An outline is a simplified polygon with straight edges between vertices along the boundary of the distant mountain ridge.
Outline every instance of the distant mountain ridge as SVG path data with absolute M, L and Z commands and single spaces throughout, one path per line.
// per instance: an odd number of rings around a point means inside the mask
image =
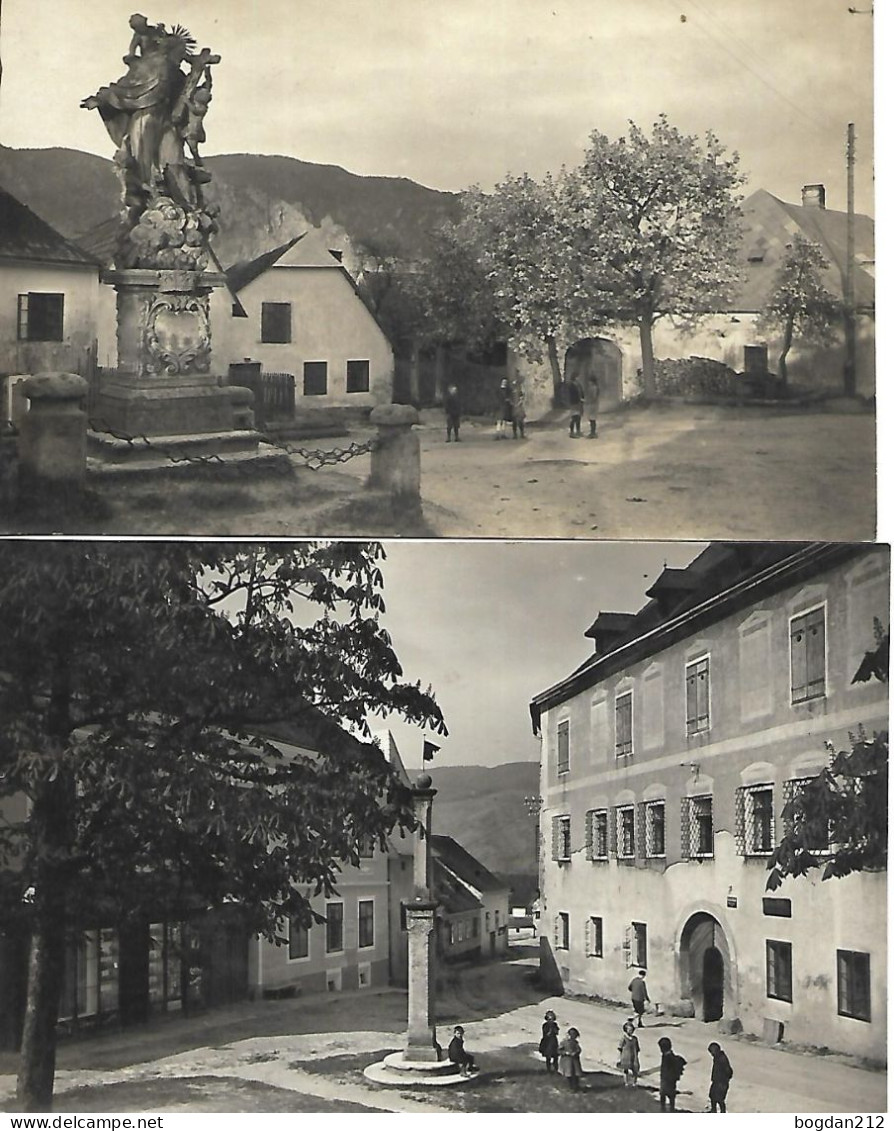
M 434 767 L 430 769 L 436 794 L 432 811 L 433 832 L 452 836 L 494 873 L 536 873 L 535 840 L 535 818 L 528 814 L 524 802 L 525 796 L 536 796 L 539 791 L 539 764 L 535 762 L 512 762 L 493 767 L 461 766 Z
M 410 259 L 425 253 L 429 231 L 457 213 L 456 195 L 431 189 L 404 178 L 364 177 L 332 165 L 320 165 L 285 156 L 230 154 L 205 158 L 213 177 L 207 196 L 221 206 L 221 229 L 214 246 L 225 265 L 254 257 L 311 227 L 318 227 L 337 245 L 346 244 L 349 252 L 372 242 Z M 120 192 L 113 161 L 73 149 L 16 149 L 0 145 L 0 184 L 69 239 L 76 241 L 119 214 Z

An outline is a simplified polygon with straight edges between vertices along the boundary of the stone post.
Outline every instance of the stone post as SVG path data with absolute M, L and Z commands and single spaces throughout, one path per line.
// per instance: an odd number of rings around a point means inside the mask
M 371 453 L 371 471 L 368 487 L 388 492 L 395 505 L 405 512 L 414 513 L 421 510 L 421 468 L 419 439 L 412 426 L 419 422 L 418 410 L 409 405 L 388 404 L 375 407 L 369 419 L 378 428 L 378 445 Z
M 79 493 L 83 488 L 86 476 L 87 416 L 83 406 L 88 390 L 88 382 L 77 374 L 57 372 L 32 376 L 23 382 L 23 392 L 30 402 L 29 411 L 22 417 L 19 427 L 20 488 L 22 495 L 37 495 L 68 496 Z
M 432 789 L 430 776 L 422 773 L 413 789 L 415 812 L 418 824 L 414 846 L 414 899 L 405 908 L 408 933 L 408 1035 L 403 1060 L 415 1062 L 437 1062 L 442 1058 L 437 1041 L 434 1017 L 433 932 L 437 903 L 432 897 L 430 882 L 430 854 L 431 804 L 436 791 Z

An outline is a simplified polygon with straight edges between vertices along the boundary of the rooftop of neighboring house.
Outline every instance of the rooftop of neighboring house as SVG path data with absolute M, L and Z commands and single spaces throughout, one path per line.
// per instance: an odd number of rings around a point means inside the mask
M 230 290 L 235 294 L 239 292 L 270 268 L 307 267 L 342 268 L 341 253 L 327 247 L 321 233 L 314 230 L 299 235 L 251 260 L 233 264 L 225 273 Z
M 431 879 L 433 892 L 443 912 L 449 915 L 481 910 L 482 904 L 478 896 L 449 868 L 435 856 L 432 860 Z
M 635 613 L 600 612 L 584 634 L 594 640 L 595 654 L 559 683 L 535 696 L 531 704 L 532 725 L 538 731 L 541 712 L 586 690 L 608 676 L 614 674 L 758 600 L 762 596 L 813 576 L 821 571 L 865 551 L 866 547 L 829 543 L 736 543 L 714 542 L 682 569 L 665 568 L 645 593 L 649 600 Z
M 39 264 L 76 265 L 98 269 L 99 262 L 79 246 L 64 237 L 49 224 L 11 194 L 0 186 L 0 259 L 32 261 Z
M 509 892 L 509 885 L 494 875 L 470 853 L 449 836 L 437 834 L 430 837 L 432 858 L 445 866 L 463 882 L 478 892 Z
M 804 185 L 801 205 L 790 204 L 761 188 L 751 194 L 742 205 L 744 237 L 741 254 L 742 279 L 733 301 L 728 304 L 731 311 L 756 311 L 761 309 L 774 285 L 776 276 L 795 233 L 800 234 L 819 246 L 829 264 L 824 279 L 825 287 L 838 298 L 843 298 L 847 251 L 847 212 L 827 208 L 824 185 Z M 868 216 L 858 213 L 854 217 L 854 297 L 857 308 L 873 308 L 875 294 L 874 271 L 875 252 L 874 221 Z

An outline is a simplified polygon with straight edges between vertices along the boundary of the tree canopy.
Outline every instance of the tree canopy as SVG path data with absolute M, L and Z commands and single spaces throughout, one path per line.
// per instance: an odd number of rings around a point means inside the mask
M 768 861 L 767 890 L 777 890 L 786 877 L 802 876 L 817 868 L 822 869 L 822 880 L 845 876 L 854 872 L 883 870 L 887 865 L 888 799 L 888 737 L 886 732 L 869 737 L 861 731 L 851 737 L 850 749 L 838 751 L 829 743 L 830 763 L 821 773 L 801 783 L 783 809 L 782 816 L 786 832 Z
M 343 862 L 357 862 L 362 843 L 414 824 L 410 794 L 376 745 L 352 739 L 343 729 L 368 737 L 368 717 L 394 712 L 423 727 L 445 734 L 443 718 L 430 690 L 405 680 L 390 638 L 377 619 L 383 608 L 380 546 L 361 543 L 102 543 L 6 543 L 0 553 L 0 817 L 0 896 L 5 917 L 24 919 L 32 940 L 20 1097 L 27 1110 L 45 1110 L 52 1093 L 54 1030 L 61 990 L 66 927 L 85 925 L 101 908 L 119 923 L 136 914 L 181 914 L 185 908 L 238 904 L 246 929 L 274 938 L 284 917 L 311 918 L 305 888 L 331 893 Z M 306 737 L 288 757 L 263 734 L 270 723 L 285 720 Z

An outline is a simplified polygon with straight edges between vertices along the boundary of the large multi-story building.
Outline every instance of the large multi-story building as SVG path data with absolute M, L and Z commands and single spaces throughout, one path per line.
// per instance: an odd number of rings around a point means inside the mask
M 877 678 L 853 682 L 864 656 L 876 649 L 889 617 L 889 549 L 837 544 L 712 544 L 685 569 L 665 569 L 647 592 L 648 602 L 638 613 L 601 612 L 586 634 L 595 641 L 595 655 L 571 674 L 533 699 L 532 716 L 542 735 L 542 942 L 568 991 L 624 1000 L 633 969 L 646 968 L 651 999 L 669 1011 L 742 1025 L 745 1030 L 883 1059 L 886 1051 L 886 874 L 866 871 L 823 881 L 817 869 L 768 892 L 768 860 L 783 831 L 782 809 L 804 781 L 818 774 L 861 727 L 870 735 L 887 729 L 887 683 Z

